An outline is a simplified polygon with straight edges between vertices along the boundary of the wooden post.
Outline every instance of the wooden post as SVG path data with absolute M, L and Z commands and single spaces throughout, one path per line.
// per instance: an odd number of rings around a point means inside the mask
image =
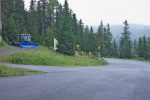
M 1 9 L 1 0 L 0 1 L 0 42 L 2 42 L 2 21 L 1 12 L 2 14 Z

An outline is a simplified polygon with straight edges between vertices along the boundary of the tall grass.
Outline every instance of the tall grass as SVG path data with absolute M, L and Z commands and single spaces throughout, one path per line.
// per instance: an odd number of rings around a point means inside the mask
M 18 68 L 9 67 L 5 65 L 0 65 L 0 77 L 6 77 L 19 76 L 29 75 L 36 74 L 40 74 L 44 72 L 41 72 L 30 70 Z
M 150 59 L 139 58 L 135 58 L 131 60 L 136 60 L 141 61 L 150 62 Z
M 93 57 L 85 56 L 77 56 L 79 57 L 73 56 L 68 56 L 54 52 L 55 51 L 50 51 L 49 49 L 42 47 L 37 50 L 35 51 L 26 51 L 13 54 L 12 54 L 8 56 L 1 57 L 0 60 L 1 62 L 12 63 L 18 64 L 22 64 L 29 65 L 27 64 L 36 65 L 42 65 L 59 66 L 96 66 L 106 64 L 106 61 L 102 60 L 98 60 L 91 58 Z
M 4 48 L 8 48 L 10 46 L 3 41 L 1 42 L 0 43 L 0 49 Z

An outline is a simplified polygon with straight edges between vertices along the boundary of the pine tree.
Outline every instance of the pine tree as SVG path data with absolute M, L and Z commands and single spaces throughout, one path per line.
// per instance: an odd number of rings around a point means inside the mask
M 89 47 L 90 49 L 89 44 L 89 40 L 90 42 L 89 38 L 90 32 L 88 26 L 86 26 L 84 32 L 84 42 L 83 40 L 84 44 L 84 49 L 83 50 L 87 52 L 90 52 Z
M 147 52 L 148 54 L 147 47 L 147 40 L 145 36 L 143 36 L 143 58 L 146 59 L 147 59 Z
M 138 57 L 142 57 L 143 56 L 143 52 L 141 51 L 143 51 L 143 47 L 142 38 L 140 37 L 138 41 Z
M 148 39 L 144 36 L 139 38 L 138 47 L 138 54 L 140 58 L 148 59 L 148 49 L 149 51 L 148 47 L 149 49 Z
M 9 43 L 12 42 L 12 40 L 12 38 L 14 42 L 15 41 L 17 41 L 17 34 L 22 34 L 25 30 L 26 32 L 26 11 L 24 9 L 24 4 L 23 0 L 2 0 L 3 5 L 2 6 L 2 15 L 3 25 L 3 29 L 2 33 L 5 41 Z
M 138 45 L 136 40 L 134 38 L 133 47 L 133 58 L 137 58 L 138 56 Z
M 2 8 L 1 5 L 1 0 L 0 1 L 0 42 L 2 42 L 2 22 L 1 15 L 2 17 L 1 13 L 2 15 L 1 8 Z
M 56 9 L 56 19 L 54 27 L 55 27 L 56 36 L 58 37 L 59 35 L 60 32 L 61 34 L 61 27 L 62 29 L 61 22 L 62 19 L 61 18 L 63 9 L 61 4 L 60 3 Z
M 13 0 L 13 1 L 14 15 L 14 17 L 13 15 L 16 25 L 17 30 L 18 28 L 18 34 L 23 34 L 21 33 L 26 32 L 26 27 L 25 23 L 26 25 L 25 19 L 26 13 L 24 9 L 24 1 L 22 0 Z
M 17 39 L 17 34 L 18 32 L 16 28 L 16 24 L 14 20 L 9 19 L 8 21 L 7 19 L 3 25 L 3 38 L 7 43 L 12 44 L 12 42 L 16 41 Z
M 108 22 L 105 34 L 105 38 L 106 44 L 105 43 L 106 47 L 105 45 L 106 49 L 106 53 L 108 53 L 105 55 L 109 56 L 112 56 L 112 51 L 111 53 L 112 49 L 112 39 L 113 37 L 110 31 L 110 26 Z
M 147 40 L 147 54 L 148 52 L 147 56 L 149 60 L 150 58 L 150 36 Z
M 46 29 L 46 12 L 47 0 L 41 0 L 39 1 L 38 2 L 38 9 L 37 7 L 38 11 L 38 14 L 40 22 L 39 23 L 40 27 L 39 30 L 42 36 L 44 37 Z M 43 40 L 43 42 L 44 42 L 44 41 Z
M 74 35 L 72 31 L 73 30 L 72 25 L 73 25 L 72 22 L 72 16 L 70 12 L 69 6 L 67 0 L 65 0 L 65 2 L 61 17 L 60 26 L 61 24 L 60 31 L 58 38 L 59 45 L 58 46 L 58 52 L 69 55 L 74 55 L 74 51 L 76 50 L 74 50 L 75 44 Z
M 38 23 L 36 22 L 38 22 L 37 17 L 36 4 L 36 0 L 31 0 L 30 5 L 29 11 L 27 13 L 27 30 L 30 35 L 31 33 L 32 39 L 32 41 L 38 41 L 39 39 L 38 27 Z
M 73 14 L 72 17 L 72 22 L 73 26 L 72 24 L 73 29 L 74 30 L 72 30 L 75 37 L 75 44 L 78 45 L 79 45 L 78 36 L 79 29 L 78 28 L 78 24 L 76 16 L 76 14 Z
M 77 31 L 79 31 L 77 35 L 77 40 L 80 46 L 80 48 L 83 52 L 84 48 L 84 25 L 81 19 L 79 21 L 79 25 L 78 26 L 79 30 Z
M 125 25 L 124 28 L 124 33 L 123 31 L 122 36 L 120 42 L 120 57 L 123 58 L 132 58 L 132 47 L 131 36 L 130 38 L 131 33 L 129 29 L 129 25 L 127 21 L 128 20 L 125 20 L 124 25 Z
M 44 37 L 45 41 L 45 45 L 48 47 L 52 47 L 51 48 L 53 47 L 53 41 L 55 37 L 57 40 L 57 34 L 56 33 L 57 27 L 55 27 L 56 23 L 56 12 L 55 12 L 57 9 L 59 5 L 58 6 L 58 1 L 56 0 L 49 0 L 48 4 L 47 5 L 46 14 L 47 12 L 46 17 L 46 32 Z
M 56 0 L 49 0 L 47 4 L 46 14 L 47 12 L 46 17 L 46 27 L 50 27 L 48 26 L 53 27 L 55 25 L 56 19 L 56 11 L 59 5 L 58 1 Z
M 88 42 L 90 49 L 88 50 L 94 54 L 96 46 L 96 43 L 95 34 L 92 27 L 90 29 L 89 42 L 89 44 Z
M 101 47 L 100 48 L 101 56 L 105 56 L 106 55 L 105 42 L 105 32 L 104 28 L 103 23 L 101 20 L 100 26 L 99 26 L 97 31 L 96 42 L 97 48 Z
M 118 57 L 118 46 L 116 40 L 114 38 L 112 46 L 112 57 Z

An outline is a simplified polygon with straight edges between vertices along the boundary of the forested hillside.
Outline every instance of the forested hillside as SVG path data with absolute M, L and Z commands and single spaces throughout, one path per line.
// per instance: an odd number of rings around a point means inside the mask
M 134 24 L 130 24 L 130 30 L 132 34 L 132 36 L 131 34 L 132 39 L 138 39 L 140 37 L 146 35 L 144 36 L 150 37 L 150 26 L 142 25 Z M 122 31 L 123 27 L 122 25 L 113 25 L 111 26 L 111 30 L 112 32 L 114 37 L 116 38 L 120 38 L 120 33 L 122 33 L 123 29 Z
M 132 34 L 131 33 L 131 38 L 134 39 L 138 39 L 138 38 L 143 36 L 150 37 L 150 26 L 137 24 L 130 24 L 130 30 Z M 123 32 L 123 25 L 111 25 L 110 29 L 111 27 L 111 31 L 113 36 L 116 40 L 120 40 L 121 34 L 119 34 Z M 98 26 L 93 26 L 94 33 L 95 31 L 96 33 Z
M 88 26 L 84 26 L 84 24 L 82 21 L 82 19 L 78 19 L 76 18 L 76 14 L 70 9 L 67 0 L 65 1 L 64 5 L 59 4 L 57 0 L 48 0 L 50 1 L 44 0 L 39 0 L 37 3 L 36 0 L 31 0 L 30 7 L 28 11 L 27 12 L 24 8 L 24 4 L 23 0 L 15 0 L 11 1 L 7 0 L 2 0 L 2 5 L 3 33 L 3 38 L 8 44 L 12 41 L 17 41 L 17 38 L 18 34 L 27 33 L 31 34 L 32 36 L 33 41 L 39 42 L 41 44 L 48 47 L 52 47 L 53 45 L 53 39 L 55 38 L 57 39 L 59 43 L 58 48 L 58 52 L 65 53 L 63 54 L 73 55 L 76 48 L 76 45 L 80 45 L 80 51 L 90 52 L 94 53 L 97 52 L 98 47 L 97 46 L 103 44 L 103 46 L 101 46 L 101 50 L 104 51 L 103 55 L 107 55 L 108 52 L 111 47 L 109 46 L 104 46 L 104 44 L 110 45 L 112 38 L 109 25 L 105 28 L 102 21 L 101 24 L 96 34 L 93 32 L 93 28 Z M 108 55 L 112 55 L 110 52 Z M 107 40 L 107 44 L 105 40 Z M 101 38 L 103 39 L 98 39 Z
M 144 36 L 139 38 L 139 39 L 133 41 L 132 37 L 132 33 L 130 30 L 129 23 L 128 25 L 127 19 L 124 23 L 123 22 L 124 26 L 120 35 L 119 43 L 116 42 L 115 37 L 114 39 L 110 28 L 111 26 L 108 22 L 106 27 L 103 25 L 103 21 L 101 21 L 99 26 L 96 30 L 96 32 L 94 31 L 92 26 L 85 26 L 82 20 L 83 19 L 77 19 L 76 15 L 71 9 L 68 4 L 67 0 L 65 0 L 64 5 L 62 5 L 56 0 L 31 0 L 29 10 L 25 10 L 23 0 L 2 0 L 2 13 L 3 29 L 2 34 L 3 40 L 7 42 L 7 43 L 11 43 L 13 41 L 17 41 L 17 38 L 19 34 L 27 33 L 31 34 L 32 38 L 32 41 L 38 42 L 42 45 L 51 48 L 53 47 L 53 39 L 55 38 L 57 39 L 59 43 L 57 52 L 58 52 L 69 55 L 74 55 L 76 50 L 79 53 L 92 53 L 93 55 L 97 55 L 99 51 L 101 54 L 101 56 L 110 57 L 133 58 L 136 58 L 141 57 L 146 59 L 150 59 L 150 53 L 147 51 L 150 51 L 150 38 Z

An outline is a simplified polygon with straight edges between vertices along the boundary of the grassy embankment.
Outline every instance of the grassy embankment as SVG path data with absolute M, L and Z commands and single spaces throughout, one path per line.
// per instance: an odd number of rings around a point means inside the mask
M 7 45 L 3 40 L 1 43 L 0 41 L 0 49 L 4 49 L 9 47 L 8 43 Z
M 97 60 L 94 58 L 87 56 L 68 56 L 54 52 L 55 51 L 50 51 L 49 49 L 42 47 L 40 47 L 40 48 L 34 51 L 26 51 L 13 54 L 12 54 L 8 56 L 4 56 L 0 58 L 1 63 L 2 62 L 11 63 L 19 64 L 30 65 L 39 65 L 60 66 L 95 66 L 107 64 L 108 63 L 104 60 Z
M 16 68 L 5 66 L 7 65 L 1 65 L 0 63 L 0 77 L 7 77 L 20 76 L 28 75 L 37 74 L 41 74 L 45 72 L 42 72 L 30 70 L 20 68 Z
M 141 61 L 150 62 L 150 59 L 138 58 L 133 58 L 135 59 L 131 59 L 134 60 Z

